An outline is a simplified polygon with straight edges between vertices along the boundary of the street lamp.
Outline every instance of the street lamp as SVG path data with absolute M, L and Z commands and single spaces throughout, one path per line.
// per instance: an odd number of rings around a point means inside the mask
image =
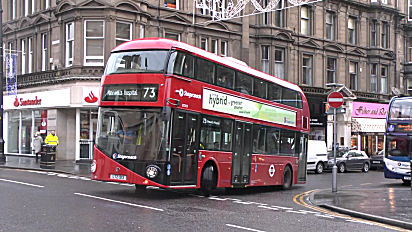
M 3 127 L 3 42 L 2 23 L 2 17 L 3 13 L 2 4 L 2 0 L 0 0 L 0 163 L 4 163 L 6 162 L 6 158 L 4 152 Z

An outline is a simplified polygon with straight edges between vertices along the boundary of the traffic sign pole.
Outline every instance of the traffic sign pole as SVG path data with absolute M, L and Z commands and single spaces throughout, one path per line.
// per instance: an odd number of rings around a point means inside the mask
M 328 103 L 332 108 L 333 106 L 333 148 L 334 160 L 334 164 L 332 168 L 332 192 L 337 192 L 337 176 L 336 155 L 336 142 L 337 138 L 336 123 L 336 109 L 341 106 L 342 106 L 343 102 L 343 95 L 340 93 L 335 91 L 335 85 L 333 88 L 333 92 L 329 94 L 328 99 Z
M 336 141 L 337 137 L 336 126 L 336 108 L 334 108 L 333 111 L 333 146 L 334 160 L 334 164 L 332 168 L 332 192 L 337 192 L 337 174 L 336 157 Z

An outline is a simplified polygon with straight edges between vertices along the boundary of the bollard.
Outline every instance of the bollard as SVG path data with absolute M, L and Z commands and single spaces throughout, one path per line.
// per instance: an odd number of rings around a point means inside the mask
M 54 169 L 55 167 L 55 166 L 56 146 L 52 145 L 44 144 L 46 145 L 42 145 L 41 155 L 40 164 L 40 168 L 45 169 Z

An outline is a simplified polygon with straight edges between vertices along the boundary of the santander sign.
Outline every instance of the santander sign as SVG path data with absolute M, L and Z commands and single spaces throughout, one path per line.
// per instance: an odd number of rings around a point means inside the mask
M 14 103 L 13 103 L 15 107 L 24 106 L 37 105 L 41 105 L 41 103 L 42 99 L 38 99 L 38 98 L 36 95 L 34 99 L 30 99 L 18 98 L 16 96 Z

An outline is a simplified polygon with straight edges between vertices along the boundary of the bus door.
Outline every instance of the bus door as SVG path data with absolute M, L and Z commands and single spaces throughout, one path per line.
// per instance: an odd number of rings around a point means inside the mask
M 197 114 L 175 111 L 173 116 L 172 137 L 172 146 L 170 154 L 171 170 L 171 185 L 182 185 L 195 184 L 197 167 L 197 155 L 198 151 L 197 144 L 199 143 L 198 139 L 199 129 L 199 120 Z
M 300 137 L 300 143 L 298 155 L 299 160 L 298 161 L 298 181 L 306 181 L 306 175 L 307 169 L 306 171 L 307 165 L 307 149 L 308 139 L 306 135 L 301 134 L 298 138 Z
M 248 123 L 240 122 L 236 122 L 234 136 L 234 146 L 232 156 L 232 176 L 231 181 L 232 185 L 240 185 L 238 184 L 244 185 L 250 183 L 250 173 L 252 146 L 252 124 Z

